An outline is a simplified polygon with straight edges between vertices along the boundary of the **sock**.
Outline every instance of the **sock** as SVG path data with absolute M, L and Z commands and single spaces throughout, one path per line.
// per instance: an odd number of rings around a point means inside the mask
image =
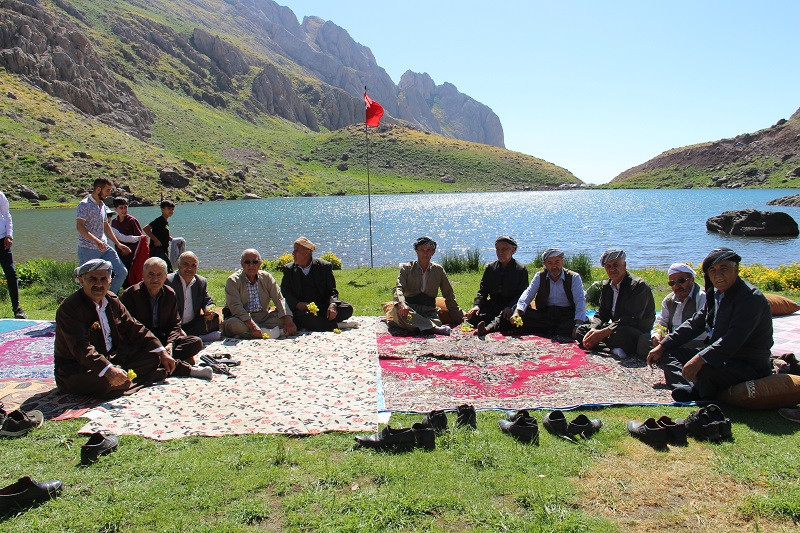
M 619 348 L 614 348 L 611 352 L 621 360 L 623 360 L 627 358 L 627 354 L 626 353 L 623 349 Z
M 274 328 L 261 328 L 262 333 L 266 333 L 268 334 L 270 339 L 277 339 L 282 335 L 282 331 L 281 328 L 277 327 L 272 327 Z
M 433 333 L 441 335 L 448 336 L 451 334 L 451 329 L 448 325 L 445 325 L 441 326 L 433 327 L 431 330 Z
M 189 375 L 191 377 L 208 380 L 212 380 L 213 376 L 213 371 L 211 367 L 200 367 L 192 366 Z

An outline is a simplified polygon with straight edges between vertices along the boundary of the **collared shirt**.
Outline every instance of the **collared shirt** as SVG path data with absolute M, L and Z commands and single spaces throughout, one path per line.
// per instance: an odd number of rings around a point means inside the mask
M 13 224 L 11 214 L 10 215 L 9 203 L 4 193 L 0 190 L 0 239 L 4 238 L 7 236 L 13 236 Z
M 610 283 L 613 293 L 613 299 L 611 313 L 612 311 L 612 315 L 614 315 L 618 298 L 619 297 L 621 281 L 619 284 L 614 284 L 613 282 Z
M 657 316 L 652 332 L 651 337 L 659 333 L 656 328 L 662 327 L 667 328 L 668 324 L 672 324 L 671 332 L 677 329 L 683 322 L 682 318 L 686 304 L 695 297 L 695 291 L 699 291 L 697 295 L 696 310 L 700 310 L 705 306 L 706 300 L 706 294 L 702 289 L 698 289 L 697 286 L 693 286 L 685 299 L 678 303 L 672 316 L 669 316 L 669 308 L 667 304 L 669 300 L 670 296 L 666 297 L 662 302 L 661 314 Z M 707 336 L 707 332 L 703 332 L 694 340 L 704 340 Z
M 181 318 L 182 323 L 185 324 L 194 319 L 193 300 L 192 301 L 191 287 L 196 283 L 196 278 L 192 276 L 192 280 L 187 284 L 183 278 L 178 273 L 177 275 L 183 288 L 184 303 Z
M 80 202 L 77 207 L 77 214 L 76 218 L 84 220 L 84 226 L 88 232 L 107 244 L 107 239 L 105 233 L 106 214 L 105 204 L 96 202 L 90 194 Z M 78 246 L 84 248 L 96 249 L 97 245 L 79 233 L 78 236 Z
M 248 291 L 248 298 L 247 311 L 251 313 L 254 312 L 262 311 L 263 308 L 260 302 L 260 299 L 258 287 L 258 277 L 256 277 L 256 281 L 252 284 L 249 279 L 245 279 Z
M 428 274 L 430 271 L 430 264 L 429 262 L 428 269 L 422 269 L 421 265 L 420 267 L 422 274 L 421 288 L 420 290 L 421 292 L 425 292 L 427 287 L 427 280 Z
M 95 305 L 98 315 L 99 322 L 103 335 L 106 351 L 110 353 L 113 346 L 113 341 L 110 330 L 110 327 L 105 310 L 107 306 L 107 299 L 103 297 L 102 304 L 98 305 L 96 302 Z M 99 377 L 103 377 L 108 370 L 113 365 L 110 363 L 99 373 Z
M 155 297 L 151 295 L 148 290 L 148 295 L 150 300 L 152 316 L 152 323 L 156 329 L 160 329 L 158 326 L 158 321 L 159 301 L 161 294 L 160 290 Z
M 713 332 L 716 325 L 717 318 L 719 314 L 719 310 L 721 302 L 725 295 L 715 290 L 714 297 L 715 301 L 715 305 L 713 321 L 712 327 L 708 334 L 709 338 L 713 336 Z
M 554 281 L 548 272 L 534 275 L 529 287 L 524 291 L 517 303 L 516 308 L 521 314 L 527 308 L 534 299 L 540 287 L 540 281 L 542 277 L 546 277 L 550 285 L 550 290 L 548 298 L 547 305 L 561 307 L 572 307 L 566 293 L 565 285 L 566 277 L 564 270 L 562 268 L 559 278 Z M 586 322 L 586 305 L 583 296 L 583 291 L 582 280 L 578 274 L 572 274 L 572 285 L 570 289 L 572 292 L 575 304 L 575 313 L 574 318 L 576 322 Z
M 303 267 L 299 267 L 305 276 L 307 276 L 309 275 L 312 264 L 313 263 L 309 263 L 307 266 Z

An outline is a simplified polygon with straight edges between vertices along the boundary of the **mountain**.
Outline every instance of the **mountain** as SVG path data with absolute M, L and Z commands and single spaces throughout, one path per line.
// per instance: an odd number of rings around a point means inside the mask
M 788 120 L 782 119 L 772 126 L 753 133 L 747 133 L 731 138 L 669 150 L 646 162 L 623 172 L 614 178 L 607 186 L 625 188 L 656 188 L 725 187 L 729 188 L 752 187 L 800 188 L 800 108 Z
M 503 149 L 503 126 L 491 109 L 457 90 L 452 83 L 437 85 L 429 75 L 406 72 L 396 86 L 367 47 L 355 42 L 343 28 L 313 16 L 299 22 L 291 10 L 269 0 L 0 0 L 0 166 L 6 191 L 30 187 L 52 199 L 74 202 L 98 175 L 107 175 L 126 187 L 133 201 L 151 201 L 163 193 L 180 200 L 309 194 L 360 193 L 365 189 L 364 130 L 350 126 L 364 123 L 363 87 L 387 112 L 371 150 L 383 162 L 370 169 L 378 192 L 409 192 L 421 190 L 513 190 L 581 183 L 571 173 L 541 160 Z M 313 155 L 333 138 L 351 138 L 351 151 L 323 161 Z M 454 152 L 459 154 L 452 169 L 446 167 Z M 479 160 L 487 154 L 494 154 L 486 164 Z

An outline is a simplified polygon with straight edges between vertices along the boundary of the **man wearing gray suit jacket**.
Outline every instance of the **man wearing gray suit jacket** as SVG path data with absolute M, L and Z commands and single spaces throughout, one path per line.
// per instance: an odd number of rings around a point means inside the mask
M 192 251 L 186 251 L 179 256 L 177 263 L 177 272 L 172 273 L 167 276 L 167 285 L 173 289 L 177 299 L 178 311 L 181 317 L 181 327 L 186 334 L 200 337 L 205 344 L 219 339 L 221 335 L 219 328 L 219 316 L 210 309 L 214 306 L 214 301 L 208 292 L 207 279 L 196 274 L 200 262 L 197 257 Z

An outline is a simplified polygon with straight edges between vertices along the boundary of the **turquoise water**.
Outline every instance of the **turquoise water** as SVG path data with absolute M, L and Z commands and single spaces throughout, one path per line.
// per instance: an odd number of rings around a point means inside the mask
M 478 247 L 484 260 L 494 259 L 493 243 L 498 234 L 511 234 L 520 245 L 515 257 L 526 264 L 536 253 L 550 247 L 561 247 L 569 253 L 588 252 L 596 263 L 603 250 L 612 246 L 626 249 L 630 268 L 649 266 L 664 267 L 675 261 L 699 262 L 715 246 L 726 245 L 741 253 L 745 263 L 759 262 L 771 266 L 800 260 L 800 241 L 796 238 L 743 238 L 705 232 L 705 220 L 726 210 L 749 208 L 785 211 L 800 222 L 800 207 L 766 206 L 768 200 L 798 192 L 794 190 L 594 190 L 531 192 L 388 195 L 371 197 L 374 266 L 394 265 L 415 258 L 411 244 L 416 237 L 427 234 L 439 242 L 437 255 L 452 250 L 461 252 Z M 317 255 L 330 250 L 343 260 L 344 268 L 370 264 L 368 201 L 366 196 L 290 198 L 179 204 L 170 220 L 171 235 L 185 237 L 188 248 L 198 253 L 202 267 L 237 268 L 242 249 L 256 247 L 264 258 L 274 258 L 291 250 L 294 238 L 303 234 L 318 245 Z M 16 262 L 37 256 L 76 261 L 77 233 L 75 229 L 75 209 L 24 209 L 12 211 L 15 229 L 14 254 Z M 158 206 L 129 210 L 144 226 L 161 214 Z

